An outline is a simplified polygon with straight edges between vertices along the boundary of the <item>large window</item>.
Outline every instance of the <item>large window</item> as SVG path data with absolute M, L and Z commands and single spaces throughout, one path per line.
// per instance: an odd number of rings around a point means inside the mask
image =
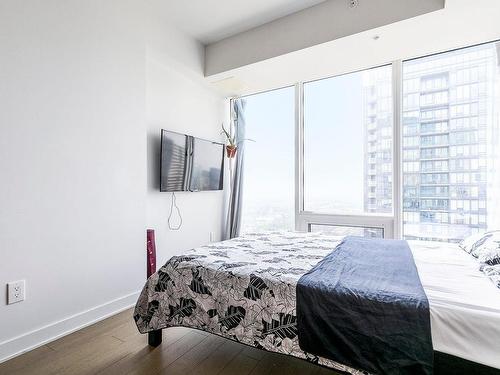
M 245 97 L 244 111 L 246 131 L 246 137 L 252 140 L 245 143 L 242 220 L 242 232 L 277 230 L 294 230 L 295 225 L 294 218 L 294 100 L 295 94 L 294 87 L 290 87 Z
M 304 84 L 304 210 L 314 212 L 348 214 L 379 213 L 392 213 L 392 140 L 393 136 L 392 91 L 392 69 L 390 65 Z
M 412 141 L 403 142 L 403 212 L 404 237 L 409 238 L 457 241 L 473 233 L 480 232 L 498 226 L 500 196 L 499 163 L 498 81 L 498 43 L 492 43 L 403 62 L 403 134 L 412 133 Z
M 297 85 L 291 88 L 249 97 L 246 111 L 248 135 L 252 138 L 261 137 L 251 132 L 262 132 L 266 140 L 248 145 L 244 226 L 252 230 L 269 229 L 292 229 L 380 237 L 447 241 L 456 242 L 473 233 L 500 228 L 500 43 L 487 43 L 481 45 L 406 61 L 396 61 L 388 65 Z

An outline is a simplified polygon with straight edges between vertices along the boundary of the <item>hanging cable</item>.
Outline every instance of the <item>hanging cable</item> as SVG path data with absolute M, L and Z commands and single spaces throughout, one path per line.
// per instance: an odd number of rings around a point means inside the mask
M 168 226 L 170 230 L 178 230 L 181 228 L 182 224 L 182 218 L 180 210 L 176 203 L 176 197 L 174 192 L 172 192 L 172 196 L 170 209 L 170 213 L 168 217 Z M 171 222 L 174 206 L 177 211 L 180 220 L 178 225 L 177 226 L 173 226 Z

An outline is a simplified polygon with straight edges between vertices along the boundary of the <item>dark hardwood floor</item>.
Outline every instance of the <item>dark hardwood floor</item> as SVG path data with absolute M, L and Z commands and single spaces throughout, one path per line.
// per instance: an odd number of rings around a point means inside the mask
M 163 342 L 158 348 L 152 348 L 147 345 L 147 336 L 139 334 L 132 319 L 132 309 L 119 314 L 0 364 L 0 374 L 44 375 L 49 374 L 163 374 L 174 375 L 178 374 L 237 375 L 289 374 L 294 375 L 335 375 L 335 372 L 294 358 L 262 351 L 199 331 L 185 328 L 170 328 L 163 331 Z

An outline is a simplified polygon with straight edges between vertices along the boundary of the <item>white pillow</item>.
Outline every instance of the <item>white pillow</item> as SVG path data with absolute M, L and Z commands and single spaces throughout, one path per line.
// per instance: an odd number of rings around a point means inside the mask
M 500 230 L 491 231 L 479 234 L 475 234 L 468 237 L 463 240 L 459 245 L 463 250 L 477 258 L 479 258 L 483 252 L 485 252 L 491 255 L 491 252 L 500 247 Z
M 490 277 L 490 278 L 495 285 L 499 288 L 500 288 L 500 274 L 496 274 L 491 276 Z
M 488 265 L 482 265 L 481 270 L 486 276 L 488 276 L 497 287 L 500 288 L 500 264 L 497 264 L 492 266 Z
M 484 237 L 485 233 L 477 233 L 479 234 L 474 234 L 467 237 L 459 243 L 459 247 L 466 252 L 469 253 L 475 248 L 475 244 L 477 243 Z

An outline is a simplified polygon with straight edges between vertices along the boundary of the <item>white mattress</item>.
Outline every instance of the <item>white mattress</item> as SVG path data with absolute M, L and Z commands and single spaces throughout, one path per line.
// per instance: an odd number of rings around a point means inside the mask
M 479 264 L 477 260 L 462 250 L 455 244 L 445 244 L 438 242 L 408 241 L 412 250 L 422 284 L 427 295 L 430 306 L 432 337 L 434 350 L 442 352 L 494 367 L 500 368 L 500 289 L 495 286 L 488 277 L 479 271 Z

